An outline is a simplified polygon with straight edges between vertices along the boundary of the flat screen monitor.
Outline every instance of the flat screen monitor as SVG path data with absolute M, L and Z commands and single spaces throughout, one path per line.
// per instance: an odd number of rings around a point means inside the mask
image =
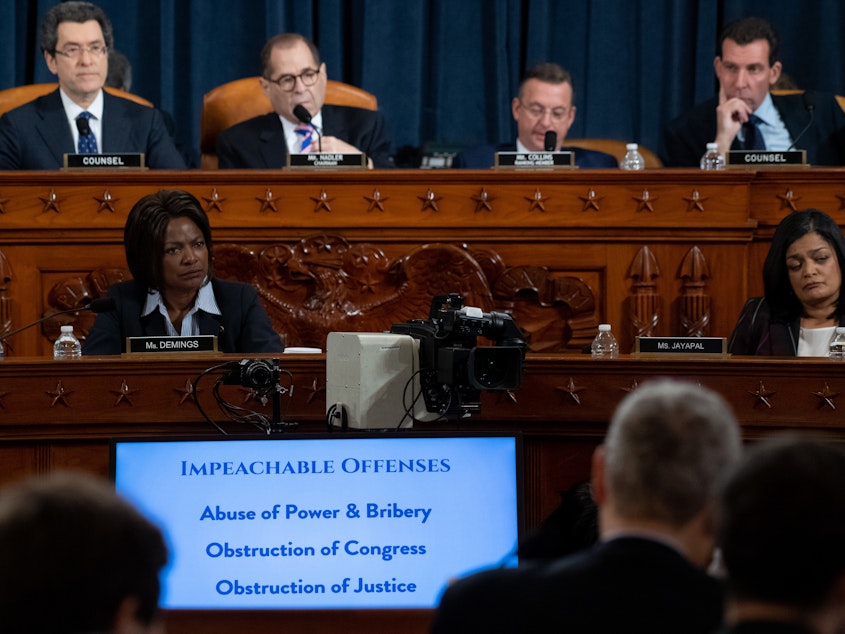
M 283 435 L 278 438 L 244 439 L 119 440 L 112 443 L 113 475 L 116 489 L 163 529 L 172 558 L 163 573 L 161 605 L 169 609 L 366 609 L 435 607 L 449 580 L 488 566 L 513 565 L 521 518 L 520 438 L 516 435 L 413 435 L 401 433 L 375 436 L 365 434 Z

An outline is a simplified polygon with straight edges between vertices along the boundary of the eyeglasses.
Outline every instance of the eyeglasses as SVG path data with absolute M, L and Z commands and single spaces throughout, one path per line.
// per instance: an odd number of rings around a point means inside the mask
M 536 104 L 529 106 L 520 101 L 520 106 L 527 111 L 530 116 L 535 119 L 539 119 L 543 118 L 548 110 L 550 113 L 553 120 L 558 121 L 563 121 L 568 115 L 570 108 L 560 107 L 550 109 Z
M 74 60 L 78 59 L 82 56 L 83 52 L 86 52 L 94 58 L 99 58 L 107 54 L 108 49 L 105 44 L 93 44 L 93 45 L 86 47 L 75 45 L 66 46 L 63 50 L 55 50 L 53 54 L 58 54 Z
M 308 68 L 297 75 L 289 74 L 283 75 L 276 79 L 264 78 L 268 81 L 277 84 L 283 90 L 288 92 L 294 90 L 297 78 L 301 80 L 304 86 L 309 87 L 315 84 L 320 73 L 320 69 L 312 69 Z

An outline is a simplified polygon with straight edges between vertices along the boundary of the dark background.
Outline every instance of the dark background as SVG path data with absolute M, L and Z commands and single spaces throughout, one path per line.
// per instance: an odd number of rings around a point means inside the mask
M 604 137 L 635 142 L 659 151 L 662 123 L 715 92 L 713 64 L 717 31 L 725 21 L 745 15 L 759 15 L 772 21 L 782 37 L 781 56 L 785 71 L 802 87 L 845 94 L 845 3 L 835 0 L 462 0 L 100 0 L 114 26 L 116 45 L 133 63 L 133 90 L 173 115 L 182 134 L 199 145 L 199 116 L 203 94 L 223 82 L 260 73 L 259 54 L 264 41 L 277 32 L 297 31 L 315 39 L 327 64 L 329 78 L 356 84 L 376 94 L 397 147 L 430 144 L 471 144 L 512 140 L 515 135 L 509 104 L 525 66 L 544 60 L 556 61 L 573 73 L 578 111 L 569 137 Z M 0 90 L 20 84 L 53 81 L 37 44 L 37 26 L 42 15 L 56 0 L 4 0 L 0 5 Z

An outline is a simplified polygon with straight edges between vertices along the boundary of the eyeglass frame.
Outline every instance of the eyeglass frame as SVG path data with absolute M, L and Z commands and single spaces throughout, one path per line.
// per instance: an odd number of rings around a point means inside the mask
M 80 59 L 85 51 L 92 57 L 97 59 L 108 55 L 109 46 L 104 43 L 97 43 L 89 46 L 70 45 L 63 50 L 54 49 L 53 56 L 60 55 L 69 59 L 74 60 Z M 69 48 L 72 52 L 68 52 Z
M 549 112 L 553 120 L 558 121 L 564 121 L 569 115 L 572 110 L 573 106 L 566 107 L 562 106 L 551 108 L 547 108 L 538 104 L 527 105 L 520 99 L 518 99 L 519 105 L 533 118 L 538 120 L 541 119 Z
M 297 79 L 299 79 L 305 87 L 310 87 L 316 85 L 319 76 L 321 72 L 321 68 L 307 68 L 298 74 L 284 74 L 275 79 L 264 77 L 265 80 L 276 85 L 282 90 L 286 92 L 291 92 L 295 89 Z M 305 76 L 309 73 L 313 73 L 313 81 L 310 83 L 306 82 Z M 282 84 L 283 80 L 292 82 L 289 88 L 285 88 Z

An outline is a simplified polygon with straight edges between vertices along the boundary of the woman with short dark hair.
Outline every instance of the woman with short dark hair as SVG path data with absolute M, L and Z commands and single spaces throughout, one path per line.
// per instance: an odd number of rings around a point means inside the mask
M 117 310 L 99 314 L 83 345 L 83 353 L 87 355 L 117 354 L 123 353 L 126 337 L 217 335 L 219 351 L 233 353 L 282 352 L 283 345 L 259 299 L 257 292 L 251 285 L 217 279 L 213 276 L 211 231 L 206 213 L 197 199 L 183 190 L 163 190 L 141 198 L 130 211 L 124 230 L 124 243 L 127 262 L 134 279 L 116 284 L 109 289 L 108 296 L 116 299 Z
M 827 356 L 829 343 L 837 326 L 845 326 L 845 301 L 841 295 L 842 273 L 845 268 L 845 237 L 836 222 L 828 215 L 816 209 L 808 209 L 792 213 L 783 219 L 776 230 L 763 268 L 764 296 L 749 299 L 745 305 L 729 342 L 729 352 L 742 355 L 797 356 Z

